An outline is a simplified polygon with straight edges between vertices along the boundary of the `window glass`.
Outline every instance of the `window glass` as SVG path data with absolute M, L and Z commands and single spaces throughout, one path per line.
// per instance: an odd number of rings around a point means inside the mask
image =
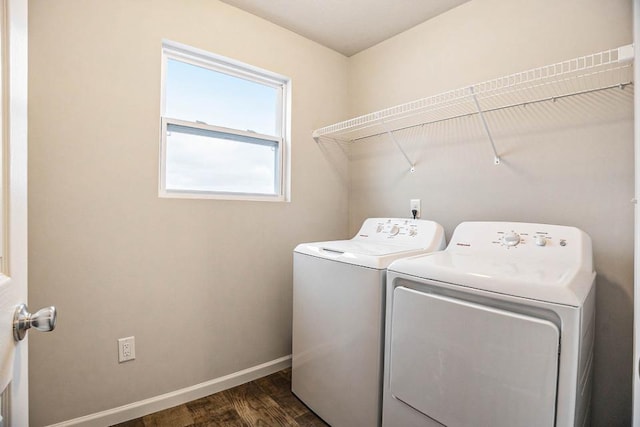
M 168 125 L 166 152 L 166 190 L 243 193 L 273 195 L 277 193 L 275 176 L 277 171 L 275 169 L 278 156 L 278 142 L 268 141 L 202 130 L 182 126 Z
M 166 72 L 165 115 L 168 117 L 254 132 L 269 135 L 277 135 L 278 89 L 266 85 L 169 58 Z

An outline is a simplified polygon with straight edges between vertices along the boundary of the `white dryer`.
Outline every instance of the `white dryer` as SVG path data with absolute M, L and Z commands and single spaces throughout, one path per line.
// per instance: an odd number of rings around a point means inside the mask
M 433 426 L 464 427 L 505 427 L 584 426 L 588 422 L 593 358 L 595 306 L 595 273 L 593 269 L 591 241 L 588 235 L 576 228 L 550 225 L 497 222 L 465 222 L 457 227 L 445 251 L 396 261 L 389 266 L 386 323 L 383 418 L 383 426 L 396 427 Z
M 376 426 L 381 424 L 384 321 L 386 268 L 393 261 L 400 258 L 445 248 L 444 231 L 441 225 L 431 221 L 385 218 L 366 219 L 357 235 L 350 240 L 298 244 L 294 252 L 293 305 L 292 391 L 314 412 L 333 427 Z

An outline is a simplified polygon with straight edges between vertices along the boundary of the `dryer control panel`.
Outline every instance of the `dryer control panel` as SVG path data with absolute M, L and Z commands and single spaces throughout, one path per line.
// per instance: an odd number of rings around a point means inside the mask
M 480 254 L 498 259 L 534 259 L 550 262 L 561 262 L 574 265 L 592 264 L 592 250 L 590 237 L 583 231 L 574 227 L 543 224 L 500 222 L 463 222 L 456 227 L 447 250 L 463 254 Z
M 465 293 L 472 289 L 562 304 L 577 307 L 583 302 L 589 293 L 595 277 L 593 262 L 591 239 L 586 233 L 575 227 L 553 225 L 505 222 L 463 222 L 457 226 L 445 251 L 398 260 L 389 266 L 389 270 L 416 278 L 423 278 L 451 285 L 463 285 Z
M 473 247 L 477 249 L 488 250 L 492 248 L 501 248 L 505 250 L 533 250 L 538 251 L 545 248 L 565 248 L 569 251 L 578 248 L 583 244 L 584 237 L 588 237 L 585 233 L 575 227 L 541 224 L 498 222 L 462 222 L 454 231 L 450 244 L 459 247 Z M 567 248 L 573 246 L 575 248 Z
M 519 245 L 534 245 L 540 247 L 544 247 L 548 245 L 552 246 L 556 244 L 562 247 L 567 246 L 567 238 L 557 238 L 552 231 L 542 231 L 543 227 L 536 227 L 542 229 L 533 233 L 527 230 L 520 230 L 516 231 L 512 230 L 506 231 L 498 231 L 496 234 L 496 239 L 491 242 L 508 248 L 514 248 Z

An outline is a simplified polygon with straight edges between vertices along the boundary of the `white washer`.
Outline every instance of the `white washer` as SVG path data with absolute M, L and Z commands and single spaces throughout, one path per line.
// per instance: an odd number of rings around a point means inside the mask
M 333 427 L 378 426 L 381 422 L 383 352 L 386 268 L 393 261 L 399 258 L 442 249 L 445 245 L 443 226 L 431 221 L 381 218 L 366 219 L 356 237 L 350 240 L 299 244 L 294 251 L 293 314 L 292 391 L 314 412 Z
M 383 425 L 390 427 L 435 426 L 445 425 L 450 427 L 473 426 L 509 427 L 584 426 L 588 421 L 594 336 L 595 294 L 591 241 L 588 235 L 576 228 L 550 225 L 496 222 L 465 222 L 457 227 L 446 250 L 428 255 L 399 260 L 389 266 L 385 355 Z

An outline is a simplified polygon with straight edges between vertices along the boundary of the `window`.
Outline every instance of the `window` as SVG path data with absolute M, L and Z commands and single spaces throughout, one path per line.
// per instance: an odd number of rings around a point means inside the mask
M 289 79 L 239 62 L 171 42 L 163 42 L 163 73 L 161 135 L 160 196 L 165 197 L 189 197 L 279 201 L 287 199 L 288 151 L 287 137 Z

